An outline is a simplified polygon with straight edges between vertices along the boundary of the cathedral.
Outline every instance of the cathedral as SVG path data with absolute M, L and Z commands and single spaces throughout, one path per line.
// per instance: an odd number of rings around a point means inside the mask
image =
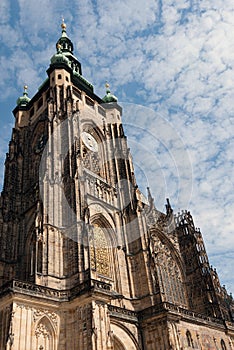
M 45 80 L 33 97 L 29 98 L 26 86 L 13 111 L 15 122 L 5 163 L 5 174 L 3 188 L 0 199 L 0 350 L 179 350 L 192 349 L 215 350 L 234 350 L 234 301 L 221 284 L 216 270 L 210 266 L 201 231 L 196 228 L 191 213 L 185 210 L 175 215 L 168 199 L 165 199 L 165 213 L 158 210 L 149 189 L 147 198 L 141 193 L 136 181 L 133 162 L 122 124 L 122 109 L 107 83 L 105 96 L 101 98 L 95 94 L 93 85 L 83 77 L 81 64 L 73 53 L 73 44 L 67 35 L 66 26 L 63 21 L 61 35 L 56 45 L 56 53 L 52 56 Z

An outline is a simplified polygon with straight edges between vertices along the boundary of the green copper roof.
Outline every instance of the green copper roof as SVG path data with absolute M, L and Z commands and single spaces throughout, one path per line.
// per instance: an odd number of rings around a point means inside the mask
M 73 75 L 80 79 L 83 83 L 93 90 L 93 85 L 88 81 L 81 75 L 77 72 L 74 70 L 73 71 Z
M 111 93 L 109 88 L 109 84 L 107 82 L 106 85 L 106 94 L 103 98 L 102 100 L 106 103 L 116 102 L 118 101 L 117 97 L 112 94 Z
M 56 43 L 57 53 L 52 56 L 51 61 L 51 65 L 56 66 L 56 65 L 65 64 L 74 71 L 82 75 L 81 66 L 80 62 L 77 59 L 73 54 L 73 45 L 72 41 L 68 38 L 66 31 L 66 25 L 63 20 L 63 23 L 61 24 L 62 30 L 62 34 L 60 38 Z
M 61 46 L 60 44 L 57 44 L 57 52 L 56 54 L 52 56 L 51 60 L 51 64 L 60 63 L 65 63 L 69 65 L 69 63 L 70 63 L 68 58 L 62 53 Z
M 24 89 L 23 96 L 22 96 L 17 99 L 17 105 L 20 106 L 26 106 L 29 102 L 31 100 L 28 96 L 28 92 L 27 91 L 28 88 L 25 84 Z

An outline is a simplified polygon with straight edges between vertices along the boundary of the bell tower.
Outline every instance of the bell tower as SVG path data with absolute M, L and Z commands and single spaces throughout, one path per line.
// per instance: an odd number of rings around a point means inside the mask
M 132 161 L 122 126 L 122 110 L 107 83 L 106 94 L 103 99 L 95 95 L 93 87 L 82 75 L 81 65 L 73 53 L 73 45 L 66 32 L 66 24 L 62 22 L 62 34 L 56 45 L 57 51 L 53 57 L 47 71 L 48 77 L 34 97 L 30 100 L 26 86 L 22 97 L 17 100 L 17 106 L 14 110 L 15 122 L 6 162 L 5 180 L 1 200 L 2 247 L 1 252 L 1 285 L 14 289 L 14 296 L 18 293 L 17 303 L 13 297 L 2 317 L 8 325 L 4 331 L 7 335 L 1 340 L 9 343 L 9 335 L 14 334 L 14 344 L 19 344 L 17 349 L 29 349 L 28 341 L 34 349 L 62 349 L 63 334 L 67 334 L 66 347 L 78 348 L 73 343 L 73 332 L 79 328 L 79 349 L 112 349 L 115 343 L 117 349 L 122 349 L 121 330 L 116 326 L 115 334 L 111 327 L 108 306 L 114 303 L 119 307 L 129 308 L 128 301 L 123 302 L 123 294 L 129 299 L 135 296 L 148 295 L 150 287 L 148 279 L 145 253 L 142 252 L 142 245 L 146 246 L 144 227 L 136 199 L 137 189 Z M 132 349 L 137 349 L 138 336 L 124 334 Z M 140 282 L 132 273 L 133 264 L 142 277 Z M 18 322 L 22 316 L 28 324 L 27 329 Z M 59 312 L 58 305 L 64 305 Z M 136 323 L 133 327 L 137 335 Z M 31 340 L 28 334 L 34 334 Z M 42 340 L 48 337 L 50 341 Z
M 229 344 L 231 350 L 234 333 L 233 320 L 233 300 L 224 290 L 216 290 L 220 286 L 217 274 L 210 266 L 200 231 L 195 230 L 191 214 L 175 217 L 169 201 L 166 206 L 166 215 L 157 210 L 149 190 L 147 199 L 143 196 L 136 183 L 132 158 L 122 124 L 122 108 L 106 83 L 106 94 L 102 99 L 95 94 L 93 86 L 82 74 L 81 64 L 73 54 L 73 44 L 67 35 L 66 26 L 63 20 L 61 36 L 56 44 L 56 52 L 51 59 L 46 79 L 30 100 L 26 86 L 13 112 L 15 120 L 5 164 L 5 178 L 0 204 L 0 349 L 7 350 L 140 350 L 201 348 L 208 349 L 207 336 L 213 338 L 213 329 L 220 344 Z M 197 277 L 200 286 L 194 285 Z

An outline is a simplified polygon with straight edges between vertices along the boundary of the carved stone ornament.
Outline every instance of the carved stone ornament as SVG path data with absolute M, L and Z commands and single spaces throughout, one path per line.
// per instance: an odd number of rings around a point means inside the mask
M 48 338 L 50 337 L 50 333 L 48 329 L 45 324 L 41 323 L 39 323 L 35 331 L 35 334 L 37 338 L 41 336 L 43 336 L 45 338 L 47 337 Z
M 55 313 L 48 310 L 36 309 L 38 310 L 34 310 L 33 317 L 35 323 L 38 319 L 44 317 L 42 316 L 47 316 L 50 321 L 52 322 L 55 327 L 57 327 L 58 321 L 58 315 Z

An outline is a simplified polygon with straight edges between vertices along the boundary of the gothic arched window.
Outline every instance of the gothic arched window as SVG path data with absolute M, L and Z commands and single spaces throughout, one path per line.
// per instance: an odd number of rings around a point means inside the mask
M 32 276 L 33 276 L 35 272 L 36 262 L 36 238 L 35 233 L 34 233 L 31 238 L 29 249 L 29 262 L 28 260 L 29 266 L 29 275 Z
M 54 350 L 55 348 L 55 338 L 54 329 L 50 321 L 47 317 L 43 317 L 38 323 L 36 329 L 35 328 L 35 333 L 33 341 L 34 348 L 40 350 Z
M 92 237 L 90 241 L 90 258 L 91 268 L 101 275 L 109 277 L 112 277 L 111 270 L 111 248 L 107 237 L 107 233 L 105 228 L 99 226 L 98 224 L 94 224 L 93 227 L 93 232 Z
M 164 297 L 164 301 L 185 306 L 187 305 L 186 298 L 186 293 L 185 286 L 183 282 L 183 277 L 182 272 L 177 260 L 172 251 L 166 243 L 157 236 L 153 236 L 153 241 L 154 259 L 158 282 L 160 291 Z
M 191 334 L 189 330 L 188 329 L 186 333 L 187 343 L 188 347 L 190 347 L 194 348 L 193 340 Z
M 222 350 L 226 350 L 227 349 L 225 343 L 223 339 L 221 341 L 221 346 Z
M 42 267 L 43 269 L 42 260 L 43 249 L 43 245 L 42 241 L 38 241 L 37 248 L 37 271 L 38 273 L 42 273 Z
M 99 147 L 98 142 L 99 144 L 98 138 L 96 134 L 93 129 L 87 128 L 87 131 L 83 131 L 81 134 L 82 146 L 82 153 L 83 163 L 85 167 L 86 168 L 99 175 L 100 175 L 100 164 Z
M 35 230 L 30 236 L 28 241 L 26 250 L 27 252 L 26 258 L 27 264 L 27 274 L 28 278 L 32 281 L 34 281 L 35 275 L 37 273 L 42 273 L 43 271 L 43 241 L 41 240 L 37 240 Z
M 89 170 L 90 170 L 98 175 L 100 175 L 100 161 L 99 156 L 97 152 L 94 152 L 84 147 L 83 150 L 83 158 L 84 166 Z

